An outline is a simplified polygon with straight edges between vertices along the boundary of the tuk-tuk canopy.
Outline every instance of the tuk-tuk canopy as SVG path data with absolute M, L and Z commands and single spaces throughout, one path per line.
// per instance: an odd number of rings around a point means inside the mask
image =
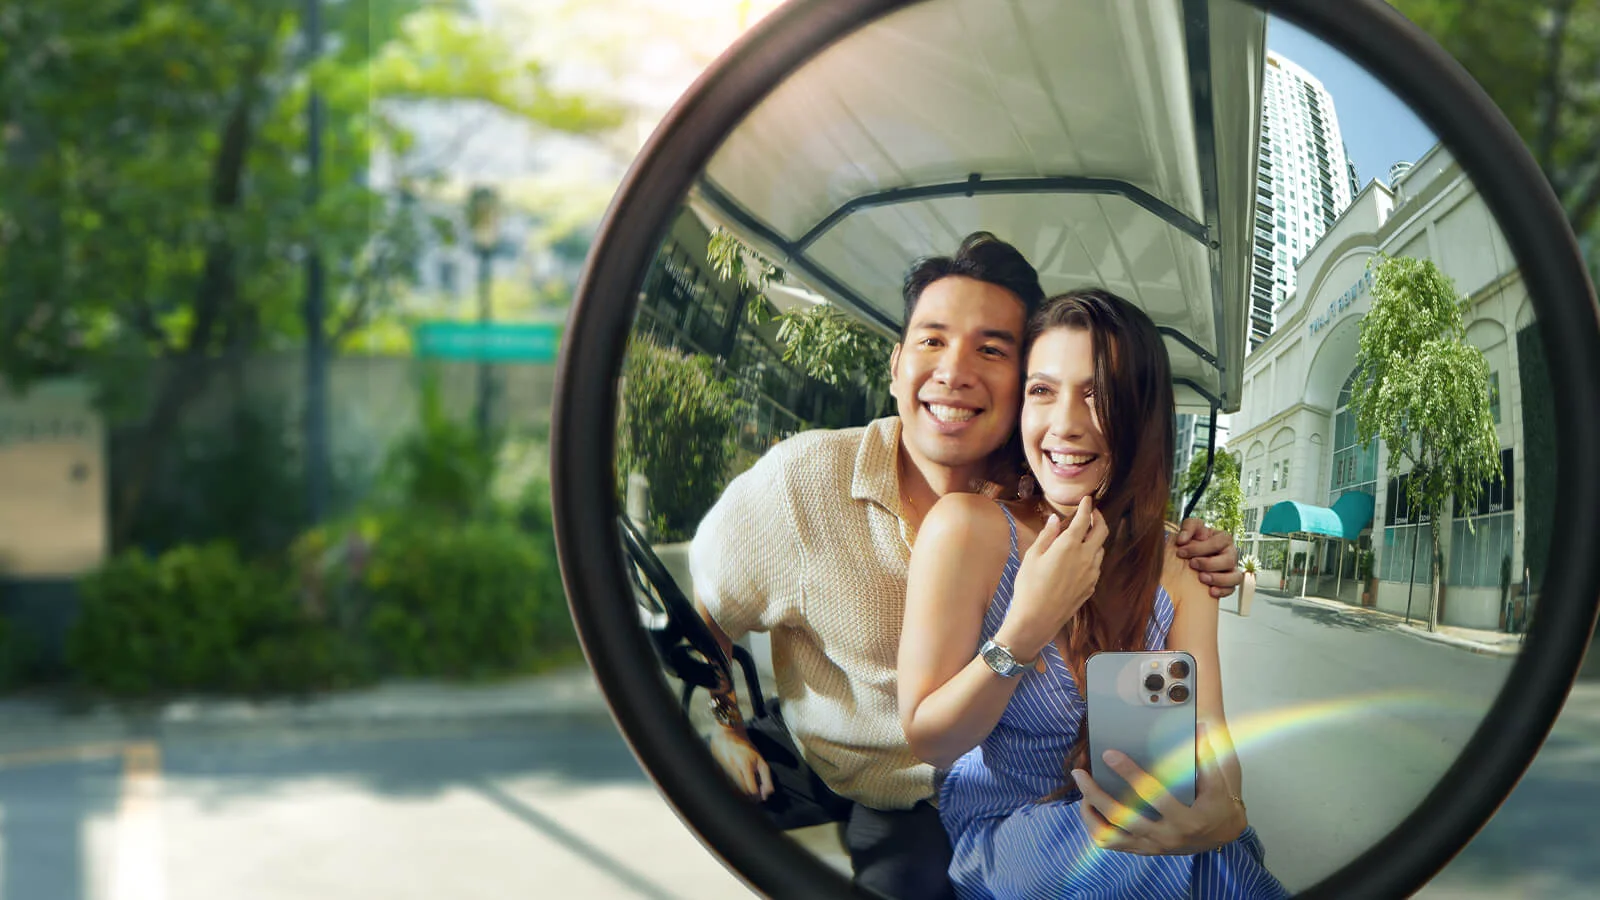
M 1265 13 L 1247 4 L 1182 0 L 1130 3 L 1120 0 L 930 0 L 889 15 L 837 43 L 801 69 L 759 104 L 716 153 L 692 192 L 691 202 L 702 215 L 739 235 L 823 298 L 887 333 L 898 334 L 902 318 L 901 281 L 916 258 L 950 253 L 969 232 L 986 229 L 1017 246 L 1037 268 L 1047 294 L 1087 285 L 1102 286 L 1143 307 L 1167 337 L 1180 409 L 1236 411 L 1241 387 L 1256 198 L 1255 167 L 1265 52 Z

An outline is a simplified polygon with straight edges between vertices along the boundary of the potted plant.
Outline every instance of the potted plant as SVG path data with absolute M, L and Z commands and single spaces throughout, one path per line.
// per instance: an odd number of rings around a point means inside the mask
M 1246 555 L 1241 561 L 1244 574 L 1244 580 L 1240 587 L 1238 606 L 1238 616 L 1248 616 L 1252 605 L 1256 586 L 1257 573 L 1260 569 L 1260 562 L 1253 555 Z

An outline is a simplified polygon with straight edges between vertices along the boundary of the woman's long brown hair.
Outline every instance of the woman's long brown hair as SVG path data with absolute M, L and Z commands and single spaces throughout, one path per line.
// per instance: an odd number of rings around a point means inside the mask
M 1096 505 L 1110 529 L 1096 590 L 1065 628 L 1065 658 L 1080 692 L 1084 687 L 1087 659 L 1096 652 L 1142 650 L 1161 577 L 1165 551 L 1164 533 L 1174 451 L 1174 401 L 1170 361 L 1163 341 L 1150 318 L 1131 303 L 1107 291 L 1089 287 L 1047 299 L 1030 322 L 1025 340 L 1029 350 L 1042 334 L 1060 328 L 1082 329 L 1091 335 L 1094 358 L 1093 405 L 1110 456 L 1108 478 Z M 1066 759 L 1066 771 L 1089 768 L 1087 723 L 1080 723 L 1079 738 Z M 1056 799 L 1076 790 L 1069 773 L 1065 787 L 1047 799 Z

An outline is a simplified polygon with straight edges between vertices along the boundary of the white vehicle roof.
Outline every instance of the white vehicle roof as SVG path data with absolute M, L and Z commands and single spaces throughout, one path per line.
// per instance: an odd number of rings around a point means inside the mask
M 1038 269 L 1047 295 L 1086 285 L 1102 286 L 1140 305 L 1167 335 L 1180 409 L 1237 411 L 1242 377 L 1255 211 L 1255 171 L 1266 35 L 1266 14 L 1235 0 L 930 0 L 881 19 L 824 51 L 762 101 L 719 149 L 690 194 L 699 213 L 738 235 L 830 302 L 889 333 L 898 334 L 903 313 L 901 279 L 916 258 L 950 254 L 967 233 L 984 229 L 1017 246 Z

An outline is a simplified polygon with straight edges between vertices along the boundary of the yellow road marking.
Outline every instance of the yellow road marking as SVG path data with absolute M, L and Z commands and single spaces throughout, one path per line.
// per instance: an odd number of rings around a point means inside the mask
M 122 748 L 123 775 L 116 819 L 116 840 L 114 866 L 110 895 L 111 900 L 164 900 L 166 895 L 164 850 L 162 841 L 160 795 L 160 746 L 151 740 L 125 743 Z

